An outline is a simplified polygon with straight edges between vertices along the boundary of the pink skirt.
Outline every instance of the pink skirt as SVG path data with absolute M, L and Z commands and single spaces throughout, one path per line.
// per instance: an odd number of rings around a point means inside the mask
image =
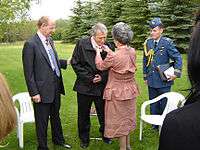
M 127 100 L 115 100 L 111 99 L 113 100 L 106 100 L 105 103 L 105 129 L 104 136 L 110 138 L 120 137 L 123 136 L 127 136 L 130 132 L 136 128 L 136 109 L 135 105 L 136 105 L 135 99 Z

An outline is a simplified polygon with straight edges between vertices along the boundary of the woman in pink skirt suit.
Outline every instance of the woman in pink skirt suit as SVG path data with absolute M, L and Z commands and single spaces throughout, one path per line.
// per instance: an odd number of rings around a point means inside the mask
M 110 138 L 119 138 L 120 144 L 120 150 L 131 150 L 130 146 L 129 137 L 130 132 L 136 128 L 136 97 L 139 92 L 135 81 L 136 63 L 135 65 L 136 58 L 136 54 L 135 49 L 128 46 L 133 37 L 133 33 L 129 26 L 123 22 L 119 22 L 113 26 L 112 33 L 113 38 L 115 44 L 117 48 L 115 52 L 111 51 L 107 46 L 103 47 L 103 50 L 107 51 L 107 56 L 103 61 L 100 54 L 101 49 L 96 49 L 96 65 L 99 70 L 109 70 L 109 74 L 108 81 L 106 87 L 104 91 L 105 107 L 105 131 L 104 136 Z

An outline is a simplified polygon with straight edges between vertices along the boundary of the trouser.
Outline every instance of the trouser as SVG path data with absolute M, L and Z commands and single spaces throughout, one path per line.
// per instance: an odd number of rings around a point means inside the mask
M 164 98 L 159 101 L 155 103 L 150 104 L 150 113 L 153 115 L 161 115 L 163 112 L 165 108 L 167 101 L 167 100 L 168 99 Z M 148 86 L 149 95 L 149 99 L 151 100 L 162 94 L 170 91 L 171 87 L 171 86 L 160 88 L 156 88 L 150 87 Z M 158 129 L 158 126 L 157 125 L 153 125 L 153 128 Z
M 98 118 L 100 125 L 99 131 L 100 131 L 103 136 L 104 132 L 104 105 L 105 103 L 101 96 L 94 96 L 86 95 L 78 93 L 77 94 L 78 112 L 78 126 L 79 138 L 84 142 L 89 142 L 90 122 L 90 111 L 92 103 L 93 102 L 94 102 L 97 113 Z
M 163 112 L 165 108 L 167 100 L 168 99 L 164 98 L 163 99 L 157 102 L 150 105 L 150 110 L 151 114 L 156 115 L 161 115 Z M 158 88 L 148 87 L 149 95 L 149 99 L 151 100 L 157 97 L 162 94 L 170 91 L 171 87 L 172 86 L 167 86 L 169 87 Z
M 38 143 L 38 150 L 48 150 L 47 141 L 47 135 L 48 123 L 50 117 L 51 130 L 52 138 L 53 143 L 56 144 L 64 143 L 65 142 L 64 139 L 59 112 L 60 106 L 60 95 L 57 87 L 59 87 L 56 84 L 55 97 L 52 103 L 35 103 L 33 104 L 34 108 L 35 120 L 36 127 L 36 131 Z

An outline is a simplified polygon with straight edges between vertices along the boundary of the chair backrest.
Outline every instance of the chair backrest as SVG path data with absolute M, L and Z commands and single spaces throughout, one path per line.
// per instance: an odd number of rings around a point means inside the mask
M 20 106 L 19 117 L 20 117 L 20 121 L 27 122 L 33 122 L 35 121 L 34 116 L 33 106 L 32 103 L 31 98 L 28 92 L 21 92 L 23 93 L 19 93 L 15 95 L 12 97 L 13 101 L 13 102 L 18 101 Z
M 185 98 L 182 94 L 175 92 L 169 92 L 165 93 L 161 95 L 163 99 L 165 96 L 167 99 L 167 103 L 162 115 L 165 116 L 170 112 L 184 105 L 182 104 L 185 102 Z

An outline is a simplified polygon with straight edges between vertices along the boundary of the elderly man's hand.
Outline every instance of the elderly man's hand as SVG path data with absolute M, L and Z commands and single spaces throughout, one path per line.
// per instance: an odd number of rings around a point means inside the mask
M 97 83 L 101 81 L 102 79 L 100 75 L 98 74 L 96 74 L 94 80 L 93 78 L 93 83 Z
M 37 103 L 41 102 L 41 98 L 39 94 L 36 95 L 31 97 L 32 101 L 35 101 L 33 102 Z

